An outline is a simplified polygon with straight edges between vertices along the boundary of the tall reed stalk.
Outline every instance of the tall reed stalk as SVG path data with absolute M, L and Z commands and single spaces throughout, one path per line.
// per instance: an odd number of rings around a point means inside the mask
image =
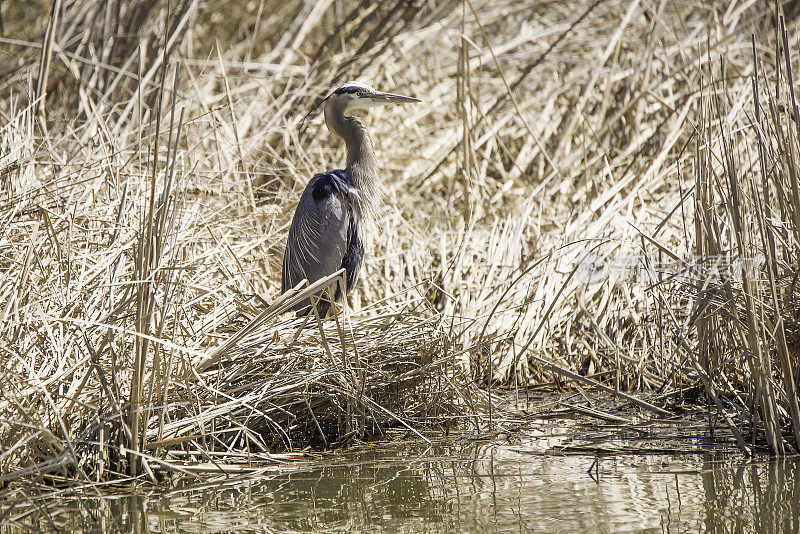
M 774 455 L 800 451 L 800 418 L 796 388 L 797 352 L 787 340 L 787 328 L 796 333 L 796 267 L 800 251 L 800 189 L 798 185 L 798 119 L 791 56 L 796 53 L 789 48 L 784 18 L 779 16 L 778 46 L 785 63 L 777 55 L 769 75 L 764 71 L 754 35 L 752 39 L 752 111 L 748 129 L 734 129 L 729 122 L 732 92 L 727 86 L 724 57 L 720 59 L 719 79 L 711 77 L 701 92 L 701 110 L 695 182 L 695 251 L 704 276 L 698 280 L 695 320 L 698 335 L 700 367 L 710 380 L 706 387 L 708 394 L 723 392 L 729 404 L 717 407 L 723 412 L 735 407 L 747 423 L 751 447 L 763 440 Z

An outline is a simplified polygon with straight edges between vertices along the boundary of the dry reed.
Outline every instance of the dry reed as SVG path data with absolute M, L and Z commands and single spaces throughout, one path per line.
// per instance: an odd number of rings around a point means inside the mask
M 799 38 L 794 24 L 782 36 L 775 6 L 764 2 L 699 5 L 690 2 L 601 0 L 575 8 L 574 2 L 260 2 L 232 7 L 226 2 L 119 0 L 56 4 L 33 19 L 4 7 L 0 62 L 0 173 L 5 198 L 0 207 L 2 370 L 0 374 L 0 480 L 45 474 L 96 479 L 128 473 L 153 478 L 159 469 L 186 470 L 187 460 L 226 463 L 281 461 L 278 452 L 314 442 L 330 446 L 401 424 L 413 434 L 458 423 L 486 430 L 492 405 L 477 384 L 521 386 L 564 378 L 604 387 L 657 414 L 689 397 L 698 383 L 748 453 L 762 438 L 776 454 L 797 446 L 795 286 L 798 205 L 796 108 L 792 83 L 785 83 Z M 378 110 L 366 120 L 376 142 L 386 199 L 361 282 L 346 311 L 322 324 L 280 316 L 279 277 L 282 246 L 295 203 L 310 175 L 342 164 L 344 150 L 313 115 L 300 129 L 301 119 L 333 86 L 350 78 L 422 98 L 415 108 Z M 767 266 L 723 279 L 701 266 L 764 256 Z M 753 90 L 753 34 L 760 84 Z M 658 407 L 639 397 L 660 394 Z

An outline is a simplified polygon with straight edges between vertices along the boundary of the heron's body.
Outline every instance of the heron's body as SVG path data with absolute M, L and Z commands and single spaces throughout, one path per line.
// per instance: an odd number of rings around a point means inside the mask
M 372 143 L 362 123 L 357 118 L 344 114 L 349 110 L 366 108 L 381 103 L 419 101 L 413 98 L 379 92 L 360 84 L 350 83 L 343 86 L 327 98 L 324 113 L 328 128 L 344 140 L 347 150 L 347 164 L 345 169 L 316 174 L 307 185 L 298 203 L 289 232 L 282 268 L 282 292 L 286 292 L 304 280 L 312 283 L 343 268 L 346 272 L 346 291 L 350 291 L 356 284 L 365 254 L 364 237 L 369 220 L 373 219 L 379 200 L 377 169 Z M 318 310 L 324 317 L 330 305 L 329 299 L 319 293 Z M 311 300 L 307 299 L 290 308 L 302 313 L 310 310 Z M 333 300 L 341 298 L 341 290 L 337 287 Z
M 347 179 L 345 171 L 335 170 L 328 173 L 321 173 L 314 176 L 302 194 L 290 228 L 287 246 L 284 256 L 282 276 L 282 292 L 289 290 L 305 279 L 311 283 L 344 268 L 346 272 L 346 285 L 347 291 L 354 286 L 358 278 L 364 255 L 364 246 L 361 238 L 363 218 L 358 216 L 352 208 L 354 201 L 351 195 L 357 194 Z M 306 300 L 294 306 L 293 310 L 307 309 L 311 301 Z M 328 307 L 327 302 L 321 301 L 318 305 L 320 313 L 324 314 Z M 340 295 L 338 290 L 333 298 L 338 299 Z

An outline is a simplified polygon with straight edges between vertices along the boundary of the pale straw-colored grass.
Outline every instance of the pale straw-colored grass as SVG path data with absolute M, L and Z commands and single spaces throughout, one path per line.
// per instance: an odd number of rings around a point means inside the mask
M 698 281 L 670 278 L 699 256 L 730 255 L 730 247 L 698 250 L 695 209 L 704 209 L 728 233 L 723 190 L 711 178 L 723 168 L 723 137 L 741 136 L 742 173 L 756 173 L 757 144 L 749 126 L 753 109 L 751 32 L 755 34 L 766 80 L 775 80 L 775 15 L 764 3 L 703 4 L 679 1 L 515 2 L 255 2 L 233 6 L 226 2 L 121 0 L 65 3 L 54 33 L 44 11 L 34 24 L 5 13 L 4 22 L 13 33 L 0 39 L 3 201 L 0 207 L 0 326 L 3 338 L 0 377 L 0 460 L 5 478 L 54 471 L 95 479 L 126 468 L 141 473 L 194 461 L 266 461 L 277 452 L 311 443 L 330 446 L 400 425 L 417 434 L 459 423 L 489 429 L 487 393 L 475 385 L 523 385 L 576 375 L 634 395 L 656 392 L 672 404 L 699 382 L 737 406 L 726 418 L 733 427 L 753 397 L 747 366 L 735 361 L 729 375 L 705 368 L 698 342 Z M 345 309 L 322 325 L 277 314 L 281 253 L 294 205 L 313 173 L 343 166 L 344 150 L 315 113 L 301 120 L 337 84 L 352 79 L 423 99 L 422 105 L 374 110 L 366 119 L 375 143 L 385 195 L 361 281 Z M 719 197 L 706 206 L 693 197 L 700 176 Z M 718 116 L 701 111 L 711 97 L 726 100 Z M 788 47 L 798 49 L 795 25 L 788 29 Z M 724 349 L 740 355 L 735 335 Z M 775 106 L 787 106 L 785 89 Z

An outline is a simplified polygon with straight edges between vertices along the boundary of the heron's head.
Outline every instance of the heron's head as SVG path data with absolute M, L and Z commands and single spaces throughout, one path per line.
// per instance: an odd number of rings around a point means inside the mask
M 347 82 L 333 92 L 327 99 L 327 106 L 338 107 L 344 111 L 358 110 L 386 104 L 400 104 L 421 102 L 421 100 L 411 97 L 378 91 L 366 85 L 356 82 Z

